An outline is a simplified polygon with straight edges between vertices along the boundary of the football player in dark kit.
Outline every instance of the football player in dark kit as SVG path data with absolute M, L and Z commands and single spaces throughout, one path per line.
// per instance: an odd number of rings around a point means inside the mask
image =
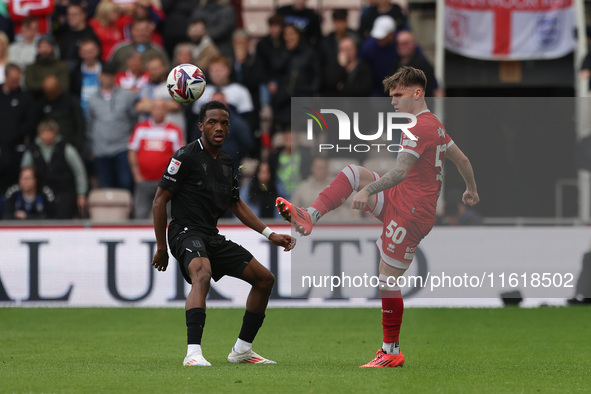
M 252 350 L 252 343 L 263 322 L 266 308 L 275 279 L 272 273 L 258 262 L 246 249 L 220 235 L 217 228 L 217 221 L 229 208 L 242 223 L 267 237 L 271 243 L 289 252 L 295 244 L 295 240 L 289 235 L 275 233 L 264 224 L 239 197 L 238 182 L 233 173 L 233 164 L 229 156 L 221 149 L 230 127 L 229 121 L 230 111 L 226 105 L 217 101 L 211 101 L 201 107 L 199 127 L 203 136 L 175 152 L 159 183 L 153 204 L 153 215 L 157 246 L 152 265 L 159 271 L 166 270 L 168 263 L 166 236 L 167 217 L 166 204 L 170 199 L 172 219 L 168 229 L 168 242 L 172 255 L 178 260 L 182 274 L 192 286 L 186 301 L 186 315 L 188 350 L 182 365 L 195 366 L 208 366 L 212 365 L 202 356 L 201 341 L 206 316 L 205 302 L 210 286 L 210 279 L 218 280 L 225 275 L 239 278 L 252 285 L 247 301 L 242 327 L 237 341 L 227 359 L 233 363 L 250 363 L 275 364 L 275 362 L 260 356 Z

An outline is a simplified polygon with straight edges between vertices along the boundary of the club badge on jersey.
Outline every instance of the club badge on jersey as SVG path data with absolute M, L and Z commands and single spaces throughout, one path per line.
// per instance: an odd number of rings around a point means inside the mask
M 179 168 L 180 168 L 181 162 L 173 158 L 172 158 L 167 170 L 169 174 L 174 175 L 178 172 Z

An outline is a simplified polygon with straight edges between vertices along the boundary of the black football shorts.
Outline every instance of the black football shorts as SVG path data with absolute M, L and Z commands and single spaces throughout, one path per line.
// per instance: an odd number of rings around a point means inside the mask
M 191 283 L 188 268 L 189 264 L 194 258 L 205 257 L 210 260 L 212 272 L 212 278 L 217 281 L 226 275 L 234 277 L 240 278 L 244 270 L 253 257 L 253 255 L 243 247 L 227 239 L 222 235 L 206 235 L 186 227 L 180 229 L 181 231 L 174 234 L 169 234 L 169 246 L 172 254 L 179 263 L 182 274 L 187 282 Z

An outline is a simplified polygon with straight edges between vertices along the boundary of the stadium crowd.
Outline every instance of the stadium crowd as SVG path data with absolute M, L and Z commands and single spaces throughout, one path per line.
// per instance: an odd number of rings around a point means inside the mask
M 136 219 L 148 218 L 156 184 L 175 149 L 200 137 L 197 125 L 200 106 L 213 99 L 226 103 L 232 109 L 231 130 L 225 146 L 243 177 L 243 198 L 262 217 L 276 217 L 275 197 L 305 196 L 306 192 L 296 190 L 296 183 L 303 181 L 301 187 L 315 189 L 327 174 L 327 162 L 309 160 L 305 149 L 294 149 L 290 129 L 290 97 L 352 97 L 385 96 L 380 82 L 405 64 L 424 70 L 429 80 L 429 95 L 441 95 L 432 68 L 413 35 L 406 10 L 390 0 L 373 0 L 362 10 L 357 30 L 350 26 L 349 10 L 342 8 L 332 10 L 332 32 L 322 35 L 323 18 L 303 0 L 268 11 L 268 35 L 254 38 L 243 28 L 240 1 L 218 0 L 62 0 L 28 1 L 26 8 L 18 1 L 0 2 L 0 117 L 3 129 L 0 135 L 0 193 L 4 219 L 44 218 L 67 219 L 88 217 L 87 197 L 90 189 L 112 188 L 125 189 L 134 195 Z M 165 82 L 170 68 L 183 63 L 194 63 L 206 73 L 208 85 L 203 97 L 195 103 L 182 105 L 170 98 Z

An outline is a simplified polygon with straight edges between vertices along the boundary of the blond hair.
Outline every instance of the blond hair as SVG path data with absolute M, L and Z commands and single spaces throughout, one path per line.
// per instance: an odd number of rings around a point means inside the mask
M 395 89 L 399 87 L 412 87 L 417 86 L 421 88 L 425 93 L 427 82 L 426 76 L 423 71 L 419 69 L 412 67 L 408 66 L 400 67 L 396 73 L 384 79 L 383 82 L 384 89 L 386 93 L 389 93 L 391 89 Z
M 97 6 L 94 17 L 103 25 L 107 25 L 109 21 L 109 13 L 113 10 L 118 8 L 118 5 L 108 0 L 101 0 Z
M 57 134 L 59 134 L 59 126 L 57 122 L 55 120 L 51 119 L 45 119 L 40 122 L 37 128 L 37 132 L 39 133 L 43 130 L 50 130 L 56 133 Z

